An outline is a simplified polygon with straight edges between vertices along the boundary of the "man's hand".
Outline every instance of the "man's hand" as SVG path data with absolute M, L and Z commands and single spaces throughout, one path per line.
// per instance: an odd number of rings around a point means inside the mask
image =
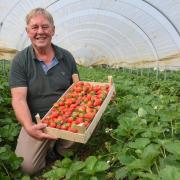
M 37 123 L 39 124 L 34 124 L 31 126 L 27 128 L 26 129 L 26 130 L 30 136 L 36 139 L 41 140 L 49 139 L 53 140 L 57 140 L 57 136 L 56 138 L 55 136 L 44 133 L 43 130 L 47 125 L 42 123 Z

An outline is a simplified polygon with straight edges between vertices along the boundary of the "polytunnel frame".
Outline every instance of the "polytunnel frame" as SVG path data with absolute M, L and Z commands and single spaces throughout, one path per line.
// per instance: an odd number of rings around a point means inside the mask
M 128 0 L 125 1 L 125 0 L 116 0 L 116 2 L 124 2 L 126 3 L 128 2 L 128 4 L 136 4 L 136 8 L 137 6 L 137 1 L 138 3 L 138 4 L 143 2 L 147 4 L 152 7 L 153 11 L 155 10 L 159 13 L 158 14 L 162 15 L 162 17 L 163 17 L 165 21 L 167 21 L 169 25 L 167 26 L 171 28 L 172 25 L 173 29 L 174 30 L 175 30 L 178 35 L 179 38 L 180 34 L 180 33 L 176 27 L 168 17 L 158 8 L 154 5 L 146 0 L 143 0 L 140 2 L 136 0 L 132 1 L 134 2 Z M 53 2 L 46 6 L 46 9 L 59 2 L 61 0 L 57 0 Z M 68 1 L 68 4 L 72 2 L 79 2 L 82 0 L 72 0 Z M 22 0 L 19 0 L 11 9 L 11 10 L 15 8 L 19 3 Z M 180 46 L 180 44 L 176 42 L 178 41 L 175 41 L 178 39 L 174 38 L 173 38 L 176 45 L 178 45 L 179 48 Z M 0 25 L 1 25 L 0 29 L 1 27 L 2 29 L 3 23 L 2 21 Z M 8 14 L 3 18 L 5 19 L 9 14 Z M 153 16 L 152 16 L 153 18 L 155 17 Z M 175 34 L 173 33 L 172 33 L 173 35 Z M 143 10 L 145 9 L 140 9 Z M 157 21 L 157 16 L 156 19 Z M 158 22 L 161 23 L 163 22 Z M 168 31 L 167 28 L 166 30 Z M 0 30 L 1 32 L 1 28 Z M 172 37 L 171 35 L 170 37 Z M 147 11 L 146 12 L 147 14 Z
M 117 29 L 113 28 L 112 27 L 107 25 L 108 24 L 101 24 L 103 23 L 99 24 L 101 23 L 96 23 L 96 25 L 101 25 L 109 28 L 113 30 L 114 31 L 116 31 L 116 33 L 120 34 L 120 30 L 119 32 Z M 135 47 L 134 45 L 130 40 L 130 38 L 129 40 L 127 36 L 123 36 L 123 34 L 119 35 L 122 36 L 127 39 L 128 39 L 128 43 L 129 41 L 132 47 L 133 45 L 135 50 L 136 48 L 136 55 L 138 56 L 136 45 Z M 78 26 L 82 24 L 80 24 L 75 25 Z M 84 23 L 87 24 L 91 24 L 89 23 Z M 63 39 L 65 38 L 67 37 L 63 37 Z M 103 30 L 102 33 L 104 33 Z M 125 59 L 124 57 L 123 59 Z M 109 35 L 109 34 L 108 33 L 108 35 Z M 61 38 L 61 37 L 60 36 L 60 38 Z M 109 48 L 108 47 L 108 49 L 109 49 Z
M 170 19 L 165 13 L 162 12 L 164 11 L 162 11 L 158 8 L 157 7 L 150 3 L 146 0 L 141 0 L 143 1 L 150 5 L 151 6 L 155 9 L 167 19 L 170 24 L 171 24 L 178 34 L 180 37 L 180 31 L 178 30 L 174 24 Z
M 92 42 L 93 41 L 94 43 L 94 38 L 90 38 L 88 37 L 86 38 L 80 39 L 76 39 L 75 42 L 82 41 L 91 41 Z M 105 49 L 109 49 L 109 46 L 108 48 L 107 43 L 103 43 L 102 41 L 98 40 L 96 40 L 96 42 L 102 45 Z M 110 49 L 107 53 L 110 52 L 111 56 L 115 59 L 114 54 Z M 70 45 L 68 46 L 73 46 L 71 47 L 75 46 L 73 45 L 68 42 L 66 43 Z M 98 47 L 99 47 L 99 46 L 98 45 Z
M 173 39 L 176 45 L 178 45 L 179 50 L 180 48 L 180 43 L 178 40 L 177 42 L 177 37 L 176 35 L 180 36 L 180 34 L 178 30 L 173 23 L 161 10 L 151 3 L 146 0 L 142 0 L 140 1 L 136 0 L 130 1 L 132 0 L 114 0 L 117 2 L 121 2 L 125 3 L 129 5 L 133 5 L 134 7 L 139 9 L 144 12 L 146 13 L 144 14 L 149 14 L 150 16 L 161 24 L 164 26 L 162 27 L 166 27 L 166 31 L 169 33 L 171 31 L 173 31 L 172 35 L 175 35 L 169 37 L 174 37 Z M 83 0 L 69 0 L 63 7 L 64 9 L 64 7 L 74 3 L 82 1 Z M 149 5 L 147 6 L 142 6 L 142 3 L 144 3 L 144 5 Z M 154 12 L 156 15 L 157 16 L 153 16 Z M 144 11 L 145 8 L 148 11 Z M 139 7 L 145 7 L 144 9 L 142 8 Z M 121 14 L 115 13 L 119 15 Z M 123 17 L 127 18 L 126 16 Z M 100 10 L 100 8 L 97 9 Z M 135 21 L 134 23 L 136 24 Z M 56 2 L 58 2 L 57 0 Z M 48 7 L 50 7 L 49 5 Z
M 130 19 L 124 16 L 118 14 L 111 11 L 107 12 L 106 10 L 97 9 L 99 10 L 88 10 L 88 13 L 85 9 L 84 11 L 85 15 L 84 13 L 83 16 L 86 15 L 95 15 L 93 14 L 103 15 L 109 17 L 111 17 L 115 19 L 116 18 L 119 20 L 123 20 L 124 23 L 127 24 L 127 20 L 126 22 L 127 18 L 129 23 L 130 22 L 128 25 L 132 26 L 135 25 L 134 28 L 135 30 L 137 26 L 139 31 L 136 31 L 143 36 L 145 41 L 147 42 L 152 49 L 153 54 L 156 60 L 159 60 L 158 54 L 156 48 L 153 43 L 151 39 L 145 31 L 133 21 Z M 74 13 L 69 16 L 68 16 L 61 21 L 61 25 L 62 24 L 68 20 L 76 17 L 81 17 L 77 15 L 82 14 L 82 11 L 76 13 L 75 13 Z M 117 15 L 116 17 L 114 16 L 112 15 Z
M 179 49 L 180 49 L 180 42 L 176 40 L 178 39 L 177 36 L 180 37 L 180 33 L 179 32 L 173 23 L 161 10 L 151 3 L 146 0 L 140 0 L 142 1 L 137 0 L 133 0 L 133 1 L 130 0 L 116 0 L 119 1 L 126 3 L 126 4 L 130 4 L 137 8 L 138 7 L 144 7 L 144 8 L 144 9 L 143 9 L 139 8 L 141 10 L 147 14 L 148 14 L 154 19 L 159 22 L 159 24 L 163 25 L 163 26 L 170 35 L 169 31 L 170 32 L 174 32 L 170 34 L 174 35 L 169 37 L 173 37 L 174 42 L 177 42 L 174 44 L 177 44 Z M 143 3 L 145 4 L 143 5 L 149 5 L 147 6 L 143 6 L 142 2 Z M 156 14 L 156 16 L 153 16 L 153 14 Z M 147 11 L 144 11 L 145 8 L 146 10 L 147 8 Z M 128 3 L 126 2 L 128 1 Z
M 94 24 L 96 25 L 97 26 L 101 26 L 105 28 L 106 29 L 107 28 L 111 30 L 112 31 L 113 31 L 124 39 L 127 39 L 128 43 L 135 49 L 136 56 L 139 57 L 139 54 L 137 52 L 137 48 L 134 44 L 134 42 L 133 44 L 130 38 L 127 37 L 129 36 L 123 36 L 125 35 L 121 33 L 121 32 L 114 28 L 112 28 L 112 26 L 107 25 L 109 24 L 98 23 Z M 73 27 L 76 27 L 84 25 L 93 25 L 93 24 L 88 22 L 89 23 L 85 22 L 87 23 L 79 24 L 78 24 Z M 63 39 L 65 38 L 64 36 Z M 125 59 L 124 57 L 123 59 Z
M 180 33 L 174 24 L 161 10 L 151 3 L 146 0 L 142 0 L 142 1 L 150 6 L 158 12 L 159 12 L 159 14 L 163 16 L 164 18 L 165 16 L 164 20 L 165 18 L 172 27 L 173 25 L 173 27 L 179 36 L 180 36 Z M 14 6 L 12 6 L 12 7 L 8 12 L 1 22 L 0 24 L 2 29 L 3 23 L 4 21 L 13 9 L 15 9 L 15 8 L 19 3 L 22 0 L 20 0 L 16 2 Z M 132 5 L 139 3 L 137 4 L 142 3 L 140 2 L 136 0 L 135 0 L 132 2 L 131 0 L 126 0 L 126 2 L 124 0 L 114 0 L 117 2 L 119 1 L 127 3 L 127 4 L 134 4 Z M 52 3 L 51 3 L 44 8 L 46 9 L 59 2 L 61 0 L 56 0 Z M 67 4 L 72 4 L 72 2 L 74 3 L 78 1 L 79 2 L 83 0 L 69 0 Z M 146 14 L 148 12 L 147 10 Z M 141 10 L 143 10 L 142 8 Z M 153 15 L 152 17 L 154 17 Z M 156 17 L 158 17 L 157 15 Z M 128 1 L 128 3 L 127 2 Z
M 91 10 L 91 14 L 90 12 L 90 10 L 87 12 L 85 9 L 84 12 L 86 15 L 90 15 L 89 14 L 93 15 L 96 14 L 100 15 L 104 15 L 108 14 L 112 16 L 106 16 L 109 17 L 113 17 L 113 13 L 114 14 L 118 15 L 118 20 L 123 19 L 125 24 L 128 24 L 125 22 L 127 22 L 126 20 L 127 18 L 130 23 L 127 25 L 131 25 L 130 26 L 134 24 L 134 28 L 135 30 L 137 26 L 140 31 L 138 31 L 140 35 L 141 33 L 144 38 L 144 39 L 149 45 L 152 49 L 153 55 L 155 56 L 156 60 L 160 59 L 158 58 L 158 54 L 156 48 L 153 43 L 152 41 L 145 31 L 133 21 L 130 19 L 124 16 L 122 16 L 113 12 L 112 11 L 107 13 L 107 12 L 103 10 Z M 60 24 L 64 24 L 63 23 L 68 21 L 70 19 L 71 21 L 71 19 L 76 17 L 80 17 L 83 15 L 79 16 L 79 14 L 82 14 L 82 11 L 75 13 L 70 16 L 68 16 L 61 21 Z M 96 24 L 98 24 L 97 21 Z M 83 16 L 84 18 L 84 13 Z M 101 11 L 101 13 L 99 12 Z
M 4 17 L 3 19 L 2 17 L 2 21 L 0 23 L 3 27 L 3 24 L 5 20 L 9 15 L 14 8 L 15 10 L 15 8 L 19 3 L 21 0 L 19 0 L 14 4 L 15 5 L 10 8 L 10 9 Z M 1 33 L 1 28 L 0 31 Z
M 83 42 L 81 41 L 86 41 L 90 42 L 95 40 L 91 38 L 83 38 L 85 39 L 78 40 L 78 39 L 74 41 L 76 42 L 80 41 Z M 105 47 L 103 48 L 107 49 L 106 44 L 102 43 L 102 41 L 100 41 L 96 40 L 97 43 L 101 44 L 101 47 Z M 114 55 L 115 54 L 110 51 L 112 50 L 108 51 L 107 54 L 111 54 L 107 56 L 112 57 L 114 58 L 112 59 L 115 59 Z M 71 46 L 73 45 L 68 45 Z M 98 47 L 99 47 L 99 46 L 98 45 Z M 97 63 L 97 62 L 96 61 L 96 63 Z
M 112 36 L 111 36 L 107 33 L 105 33 L 101 31 L 98 31 L 93 29 L 83 30 L 85 29 L 81 30 L 77 30 L 70 33 L 67 33 L 69 34 L 65 36 L 61 39 L 61 43 L 63 43 L 64 40 L 69 39 L 67 37 L 73 36 L 74 34 L 88 31 L 93 32 L 94 30 L 97 34 L 98 33 L 106 35 L 107 39 L 108 37 L 117 42 L 117 40 Z M 112 50 L 114 51 L 114 54 L 118 54 L 117 49 Z M 107 40 L 103 38 L 102 39 L 101 37 L 102 41 L 103 39 L 106 44 Z M 99 37 L 95 39 L 94 37 L 95 42 L 97 39 L 100 39 Z M 111 47 L 111 43 L 109 43 L 109 46 Z M 109 49 L 108 47 L 108 51 L 111 49 L 110 47 Z M 94 35 L 91 35 L 91 39 L 93 36 Z M 81 33 L 80 36 L 82 35 Z M 115 60 L 117 59 L 116 57 Z
M 130 25 L 132 27 L 133 25 L 135 30 L 136 29 L 138 28 L 139 31 L 136 31 L 140 33 L 138 34 L 141 34 L 143 38 L 152 49 L 152 51 L 156 60 L 160 59 L 158 58 L 158 54 L 156 48 L 153 43 L 152 41 L 146 32 L 139 26 L 133 21 L 125 16 L 123 16 L 119 14 L 115 13 L 112 11 L 108 11 L 100 9 L 96 10 L 92 9 L 90 10 L 88 10 L 88 12 L 85 10 L 83 10 L 84 14 L 82 16 L 82 11 L 81 11 L 74 13 L 73 13 L 68 16 L 64 18 L 63 19 L 60 23 L 60 24 L 64 24 L 63 23 L 68 21 L 66 20 L 72 19 L 76 17 L 80 17 L 86 15 L 93 15 L 97 14 L 100 15 L 115 18 L 113 19 L 123 20 L 124 23 Z M 28 38 L 27 36 L 22 46 L 27 42 Z M 127 20 L 128 18 L 128 22 Z

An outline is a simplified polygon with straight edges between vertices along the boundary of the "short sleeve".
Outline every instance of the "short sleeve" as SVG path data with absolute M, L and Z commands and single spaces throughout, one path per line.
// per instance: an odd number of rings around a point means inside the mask
M 9 80 L 9 84 L 10 88 L 19 87 L 27 87 L 27 78 L 26 78 L 27 76 L 25 72 L 25 62 L 23 62 L 24 60 L 22 57 L 22 56 L 17 55 L 12 61 L 10 71 Z

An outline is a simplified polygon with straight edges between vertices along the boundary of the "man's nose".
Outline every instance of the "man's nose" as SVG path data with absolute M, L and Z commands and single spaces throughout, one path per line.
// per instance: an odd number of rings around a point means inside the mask
M 40 25 L 37 30 L 37 33 L 43 33 L 44 31 L 44 30 Z

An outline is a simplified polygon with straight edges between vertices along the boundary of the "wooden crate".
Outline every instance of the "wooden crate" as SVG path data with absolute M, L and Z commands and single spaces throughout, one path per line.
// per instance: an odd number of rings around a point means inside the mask
M 79 131 L 78 133 L 74 133 L 66 130 L 56 129 L 58 128 L 46 127 L 44 130 L 45 133 L 52 135 L 54 135 L 59 138 L 68 140 L 85 144 L 91 136 L 99 121 L 106 108 L 112 97 L 115 92 L 115 87 L 112 81 L 112 76 L 108 76 L 109 83 L 91 82 L 87 82 L 93 85 L 110 85 L 110 89 L 100 108 L 97 112 L 94 118 L 86 130 L 85 126 L 80 126 L 78 127 Z M 42 119 L 37 115 L 36 116 L 36 120 L 39 121 L 43 120 L 49 113 L 53 107 L 52 107 Z M 58 101 L 64 96 L 68 93 L 69 89 L 71 89 L 73 85 L 73 83 L 67 90 L 59 99 Z

